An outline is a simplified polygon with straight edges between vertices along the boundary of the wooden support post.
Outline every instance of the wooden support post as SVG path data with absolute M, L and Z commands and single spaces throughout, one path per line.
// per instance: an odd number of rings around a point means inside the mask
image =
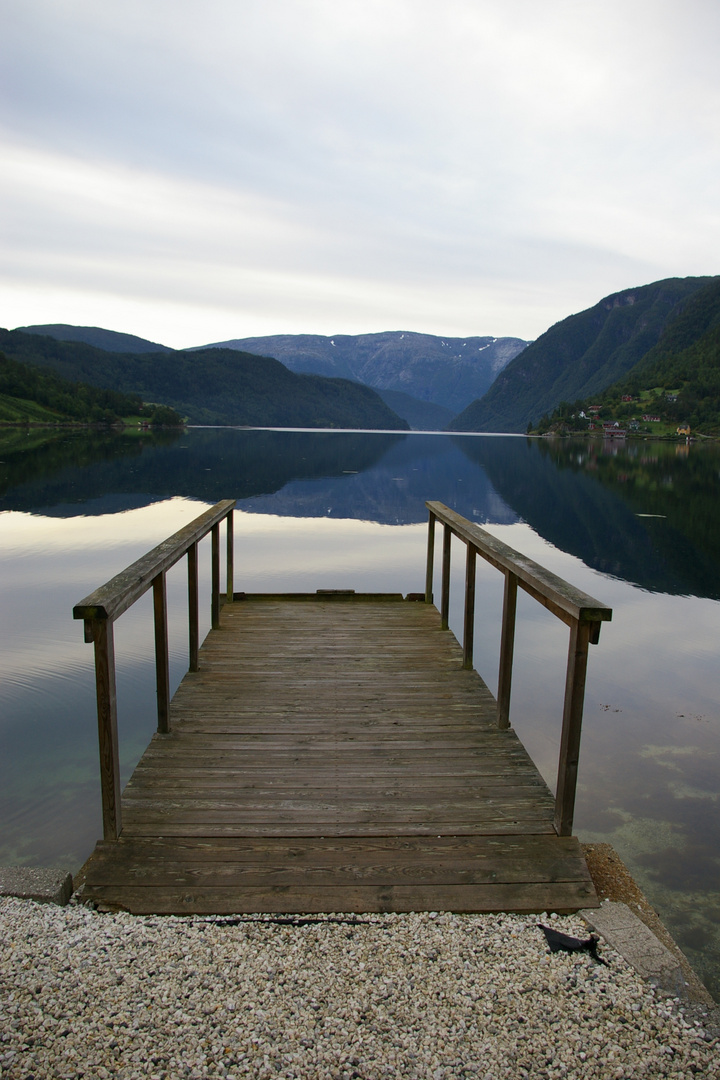
M 211 625 L 213 629 L 219 628 L 220 622 L 220 571 L 219 548 L 219 523 L 213 526 L 211 532 L 211 548 L 212 552 L 211 557 L 212 568 L 211 573 Z
M 449 625 L 449 602 L 450 580 L 450 564 L 452 531 L 450 525 L 444 524 L 443 535 L 443 550 L 442 573 L 441 598 L 441 623 L 442 629 L 448 629 Z
M 463 669 L 473 669 L 473 653 L 476 580 L 476 562 L 477 550 L 473 545 L 468 543 L 466 559 L 465 596 L 463 646 Z
M 512 675 L 517 601 L 517 576 L 506 570 L 505 576 L 500 655 L 498 682 L 497 715 L 498 728 L 507 729 L 510 725 L 509 715 Z
M 434 562 L 435 516 L 430 510 L 428 524 L 427 558 L 426 567 L 425 603 L 431 604 L 433 601 L 433 584 Z
M 556 798 L 554 826 L 559 836 L 572 835 L 582 721 L 589 641 L 592 631 L 592 624 L 576 621 L 571 625 L 568 659 Z
M 167 604 L 166 577 L 165 573 L 161 573 L 152 581 L 153 596 L 157 702 L 158 732 L 164 734 L 169 732 L 169 706 L 170 702 Z
M 187 566 L 188 574 L 188 614 L 189 636 L 189 671 L 194 672 L 198 671 L 199 629 L 198 563 L 198 545 L 196 541 L 187 551 L 188 562 Z
M 122 829 L 119 764 L 113 623 L 108 620 L 89 620 L 94 646 L 98 727 L 103 826 L 103 836 L 106 841 L 116 841 Z
M 233 602 L 234 592 L 234 541 L 233 518 L 233 510 L 228 513 L 226 520 L 226 527 L 227 531 L 226 542 L 227 563 L 226 570 L 226 600 L 229 604 Z

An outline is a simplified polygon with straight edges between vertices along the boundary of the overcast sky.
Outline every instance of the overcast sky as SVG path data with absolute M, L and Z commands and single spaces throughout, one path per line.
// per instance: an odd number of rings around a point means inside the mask
M 720 2 L 714 0 L 132 0 L 0 0 L 0 139 L 0 326 L 55 322 L 106 326 L 179 347 L 236 337 L 284 332 L 355 333 L 399 329 L 443 334 L 536 337 L 553 323 L 614 291 L 666 277 L 720 273 Z

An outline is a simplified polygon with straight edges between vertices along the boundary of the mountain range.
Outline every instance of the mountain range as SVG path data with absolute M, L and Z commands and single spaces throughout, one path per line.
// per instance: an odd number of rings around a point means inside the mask
M 677 399 L 676 413 L 709 434 L 720 430 L 720 277 L 669 278 L 609 294 L 592 307 L 557 322 L 531 344 L 517 338 L 445 338 L 402 331 L 360 335 L 283 335 L 236 339 L 181 351 L 96 327 L 26 326 L 20 356 L 4 331 L 0 333 L 0 347 L 14 358 L 53 367 L 61 374 L 175 407 L 193 422 L 286 426 L 347 426 L 490 432 L 522 432 L 553 427 L 551 414 L 557 409 L 562 420 L 579 412 L 585 402 L 638 395 L 637 401 Z M 340 421 L 340 397 L 350 411 Z
M 193 352 L 174 351 L 122 353 L 108 351 L 83 342 L 59 340 L 48 335 L 0 330 L 0 351 L 13 360 L 51 370 L 62 378 L 83 384 L 115 390 L 176 409 L 192 423 L 258 426 L 359 428 L 407 430 L 410 425 L 391 410 L 371 388 L 348 380 L 293 373 L 277 360 L 228 349 L 210 349 Z
M 181 352 L 203 352 L 208 349 L 230 349 L 278 360 L 295 373 L 347 379 L 373 388 L 391 409 L 416 429 L 444 429 L 456 414 L 486 392 L 505 365 L 527 346 L 528 342 L 518 338 L 471 337 L 467 338 L 442 337 L 412 332 L 395 331 L 371 334 L 326 336 L 302 334 L 244 338 L 212 343 Z M 26 333 L 52 336 L 58 340 L 82 342 L 107 351 L 122 353 L 149 353 L 173 350 L 141 338 L 95 327 L 80 327 L 63 324 L 44 324 L 17 328 Z
M 293 371 L 348 378 L 368 385 L 380 392 L 391 391 L 403 393 L 421 401 L 441 406 L 455 415 L 487 391 L 500 371 L 527 346 L 528 342 L 518 338 L 471 337 L 465 338 L 444 337 L 404 331 L 395 331 L 370 334 L 324 336 L 318 335 L 280 335 L 229 340 L 205 347 L 235 348 L 276 358 Z

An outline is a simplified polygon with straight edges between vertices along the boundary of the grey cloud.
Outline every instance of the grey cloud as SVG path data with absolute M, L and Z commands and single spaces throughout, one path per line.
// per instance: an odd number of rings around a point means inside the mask
M 720 87 L 714 55 L 720 8 L 689 0 L 681 14 L 671 0 L 611 0 L 580 5 L 532 0 L 452 0 L 443 6 L 421 0 L 329 4 L 321 0 L 221 0 L 98 4 L 93 0 L 4 0 L 0 48 L 4 79 L 0 119 L 8 145 L 41 155 L 46 183 L 3 190 L 11 219 L 3 273 L 9 281 L 46 255 L 79 267 L 102 261 L 112 287 L 112 259 L 137 267 L 138 288 L 153 288 L 142 267 L 151 262 L 166 278 L 154 287 L 164 297 L 202 273 L 206 282 L 222 281 L 222 272 L 273 276 L 280 311 L 285 277 L 366 282 L 397 293 L 437 283 L 438 297 L 453 285 L 488 302 L 501 291 L 537 314 L 538 325 L 501 329 L 532 337 L 582 296 L 589 305 L 605 291 L 663 275 L 709 272 L 720 238 L 714 203 L 719 152 L 712 121 Z M 101 198 L 74 199 L 55 179 L 72 160 L 95 176 L 98 188 L 127 183 L 128 204 L 121 213 Z M 331 330 L 342 330 L 342 303 L 328 299 Z M 171 214 L 152 185 L 155 178 L 168 184 Z M 550 284 L 558 292 L 552 308 L 536 306 Z M 471 326 L 471 308 L 461 332 L 498 332 L 494 326 Z M 31 274 L 52 281 L 39 260 Z

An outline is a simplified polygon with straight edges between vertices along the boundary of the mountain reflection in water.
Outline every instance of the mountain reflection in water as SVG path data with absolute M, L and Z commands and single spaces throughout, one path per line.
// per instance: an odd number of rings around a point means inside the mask
M 592 567 L 652 591 L 720 598 L 720 453 L 714 442 L 702 446 L 648 441 L 578 440 L 464 440 L 457 441 L 469 458 L 481 464 L 495 488 L 517 514 L 553 545 L 573 554 Z
M 2 433 L 0 440 L 0 508 L 66 516 L 109 512 L 145 505 L 171 494 L 211 502 L 233 496 L 246 511 L 294 517 L 354 518 L 388 524 L 412 524 L 426 520 L 425 499 L 438 498 L 477 523 L 508 524 L 522 519 L 547 540 L 595 569 L 652 591 L 720 599 L 720 453 L 714 444 L 700 446 L 646 441 L 563 440 L 346 432 L 294 432 L 234 429 L 192 429 L 182 433 Z

